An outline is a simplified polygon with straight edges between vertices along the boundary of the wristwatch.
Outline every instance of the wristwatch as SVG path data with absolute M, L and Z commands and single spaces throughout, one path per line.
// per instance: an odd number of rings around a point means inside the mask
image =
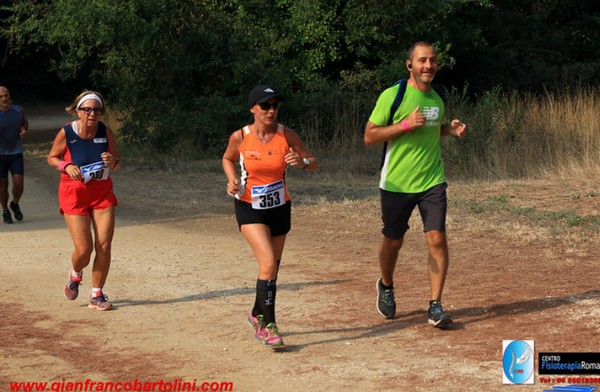
M 303 169 L 306 169 L 311 163 L 311 161 L 307 158 L 303 158 L 303 162 L 304 166 Z

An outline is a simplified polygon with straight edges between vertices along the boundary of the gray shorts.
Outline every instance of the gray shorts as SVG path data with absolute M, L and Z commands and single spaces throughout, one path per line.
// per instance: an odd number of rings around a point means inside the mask
M 403 193 L 391 192 L 380 189 L 380 194 L 382 217 L 383 225 L 382 234 L 387 237 L 393 239 L 401 239 L 409 228 L 409 220 L 415 207 L 418 206 L 423 223 L 425 232 L 433 230 L 445 231 L 445 226 L 447 206 L 447 194 L 446 196 L 447 183 L 442 183 L 420 193 Z

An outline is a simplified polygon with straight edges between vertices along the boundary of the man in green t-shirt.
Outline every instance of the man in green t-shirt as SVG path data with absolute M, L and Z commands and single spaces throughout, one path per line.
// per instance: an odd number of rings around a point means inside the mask
M 380 181 L 381 204 L 384 236 L 379 253 L 381 277 L 376 284 L 378 296 L 377 309 L 386 318 L 394 318 L 396 309 L 393 284 L 394 271 L 405 233 L 409 228 L 409 220 L 414 208 L 418 206 L 423 222 L 429 253 L 429 267 L 431 298 L 428 311 L 429 323 L 437 327 L 445 327 L 452 323 L 452 318 L 443 311 L 441 301 L 449 260 L 445 224 L 447 205 L 444 165 L 441 159 L 440 137 L 449 135 L 461 138 L 466 135 L 466 125 L 456 119 L 447 124 L 443 123 L 444 115 L 444 103 L 431 84 L 438 69 L 438 60 L 434 46 L 425 42 L 417 42 L 407 52 L 406 66 L 410 74 L 402 102 L 390 121 L 390 113 L 393 102 L 400 87 L 396 85 L 385 90 L 380 96 L 366 126 L 364 138 L 366 145 L 372 145 L 386 142 L 386 147 Z

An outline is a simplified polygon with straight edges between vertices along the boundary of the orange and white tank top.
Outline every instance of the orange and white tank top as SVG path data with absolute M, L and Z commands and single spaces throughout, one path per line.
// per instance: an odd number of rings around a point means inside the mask
M 290 150 L 285 136 L 283 124 L 277 124 L 277 129 L 273 138 L 269 142 L 264 143 L 257 139 L 247 125 L 242 130 L 242 142 L 239 148 L 241 175 L 241 182 L 240 191 L 235 197 L 245 202 L 251 203 L 254 209 L 269 209 L 283 205 L 290 200 L 285 180 L 285 173 L 287 165 L 284 160 L 284 155 Z

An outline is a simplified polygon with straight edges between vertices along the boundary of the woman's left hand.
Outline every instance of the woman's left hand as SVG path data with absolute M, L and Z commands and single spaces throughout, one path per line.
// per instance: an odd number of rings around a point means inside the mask
M 302 167 L 304 166 L 303 159 L 292 147 L 290 147 L 289 152 L 284 156 L 284 160 L 288 165 Z
M 108 152 L 104 152 L 100 155 L 102 160 L 108 167 L 113 168 L 118 164 L 119 160 L 118 158 Z

